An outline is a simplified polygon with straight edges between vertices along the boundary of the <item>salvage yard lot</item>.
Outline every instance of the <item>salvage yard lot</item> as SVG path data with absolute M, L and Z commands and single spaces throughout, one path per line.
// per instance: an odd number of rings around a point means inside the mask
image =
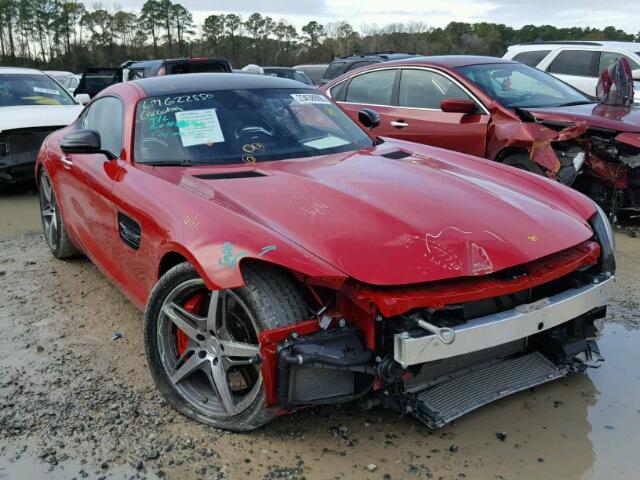
M 619 271 L 615 296 L 599 343 L 606 360 L 600 368 L 509 397 L 481 409 L 440 430 L 430 432 L 416 420 L 381 409 L 365 411 L 350 406 L 307 409 L 250 434 L 230 434 L 188 420 L 168 406 L 157 391 L 146 366 L 142 340 L 142 316 L 86 258 L 57 262 L 50 254 L 40 231 L 36 197 L 16 190 L 0 196 L 0 450 L 0 478 L 188 478 L 372 478 L 482 478 L 561 478 L 565 479 L 636 478 L 640 420 L 639 327 L 640 240 L 621 233 L 617 234 Z

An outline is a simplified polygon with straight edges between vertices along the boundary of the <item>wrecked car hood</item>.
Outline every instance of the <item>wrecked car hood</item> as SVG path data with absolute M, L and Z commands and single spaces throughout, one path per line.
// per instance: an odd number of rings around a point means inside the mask
M 24 106 L 0 107 L 0 131 L 36 127 L 59 126 L 66 126 L 73 122 L 82 111 L 84 107 L 80 105 L 30 105 Z
M 574 203 L 585 211 L 592 207 L 587 199 L 550 181 L 472 157 L 443 150 L 400 142 L 388 141 L 371 154 L 364 152 L 261 163 L 254 167 L 244 165 L 182 168 L 174 183 L 191 185 L 190 194 L 195 184 L 211 191 L 211 200 L 234 214 L 240 214 L 260 223 L 302 247 L 357 280 L 374 285 L 399 285 L 466 276 L 483 275 L 537 259 L 576 245 L 593 236 L 585 219 L 569 204 Z M 414 155 L 399 159 L 386 158 L 380 154 L 399 147 L 414 148 Z M 253 174 L 233 176 L 233 171 Z
M 629 107 L 604 105 L 604 104 L 593 103 L 589 104 L 562 107 L 540 108 L 527 108 L 526 110 L 530 112 L 539 120 L 557 121 L 571 123 L 579 123 L 584 122 L 590 127 L 595 127 L 622 132 L 640 132 L 640 105 L 636 105 Z

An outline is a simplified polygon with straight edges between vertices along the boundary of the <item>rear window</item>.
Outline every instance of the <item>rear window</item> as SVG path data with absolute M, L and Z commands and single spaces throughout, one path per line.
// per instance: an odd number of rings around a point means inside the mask
M 11 106 L 44 105 L 73 105 L 76 103 L 63 87 L 46 75 L 30 74 L 0 74 L 0 107 Z
M 553 73 L 580 76 L 596 77 L 598 73 L 599 52 L 579 50 L 566 50 L 559 53 L 557 57 L 553 60 L 548 69 L 549 72 Z
M 513 57 L 513 60 L 524 64 L 532 67 L 536 67 L 548 54 L 550 50 L 544 50 L 542 51 L 533 51 L 523 52 L 518 54 Z
M 229 72 L 229 70 L 225 64 L 220 62 L 183 62 L 185 63 L 173 64 L 167 64 L 167 74 L 177 74 L 200 73 L 220 73 Z
M 327 79 L 330 80 L 337 77 L 341 73 L 343 68 L 345 64 L 345 62 L 334 62 L 328 67 L 323 76 L 323 79 Z

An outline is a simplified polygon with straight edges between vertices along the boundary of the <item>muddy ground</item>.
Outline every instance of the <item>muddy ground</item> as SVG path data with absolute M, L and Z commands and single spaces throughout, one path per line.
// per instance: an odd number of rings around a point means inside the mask
M 40 230 L 36 196 L 19 191 L 0 195 L 0 479 L 160 478 L 185 479 L 207 478 L 368 479 L 430 478 L 439 479 L 638 479 L 640 442 L 640 289 L 640 239 L 618 233 L 619 268 L 616 294 L 599 342 L 606 361 L 600 368 L 509 397 L 472 413 L 441 430 L 430 431 L 413 419 L 381 409 L 363 411 L 351 406 L 311 409 L 280 420 L 252 434 L 231 434 L 197 424 L 174 412 L 157 393 L 146 366 L 142 342 L 141 315 L 85 258 L 59 262 L 49 254 Z

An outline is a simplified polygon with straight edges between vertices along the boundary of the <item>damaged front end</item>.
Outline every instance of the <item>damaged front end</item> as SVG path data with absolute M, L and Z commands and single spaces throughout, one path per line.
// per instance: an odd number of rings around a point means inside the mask
M 360 400 L 365 407 L 380 403 L 401 413 L 410 413 L 431 428 L 439 427 L 476 408 L 511 394 L 597 365 L 601 359 L 595 339 L 597 331 L 595 321 L 606 316 L 605 303 L 611 293 L 615 263 L 605 213 L 599 212 L 592 220 L 595 238 L 563 251 L 518 267 L 478 277 L 407 286 L 379 287 L 348 280 L 338 291 L 304 282 L 310 302 L 317 307 L 317 318 L 278 329 L 262 332 L 260 336 L 262 369 L 267 404 L 282 415 L 308 405 L 333 404 Z
M 4 184 L 17 183 L 33 179 L 36 157 L 45 138 L 52 132 L 65 126 L 61 126 L 53 126 L 5 130 L 0 132 L 0 185 Z
M 509 122 L 497 122 L 493 129 L 496 133 L 494 151 L 512 148 L 520 148 L 527 151 L 531 160 L 539 166 L 548 176 L 585 194 L 602 206 L 613 218 L 620 210 L 640 210 L 640 133 L 623 133 L 605 128 L 590 126 L 585 122 L 573 123 L 536 117 L 537 113 L 518 109 L 517 113 L 522 121 L 515 132 L 508 128 Z M 606 110 L 607 106 L 599 105 L 594 108 L 594 114 L 598 114 L 598 110 Z
M 500 159 L 500 152 L 513 147 L 526 150 L 531 158 L 548 176 L 574 188 L 590 197 L 607 210 L 613 219 L 620 210 L 640 210 L 640 125 L 636 125 L 637 116 L 633 106 L 634 96 L 634 82 L 628 59 L 622 58 L 608 69 L 601 72 L 597 88 L 598 103 L 593 109 L 575 112 L 571 109 L 585 103 L 590 106 L 589 101 L 563 105 L 552 110 L 514 108 L 521 122 L 516 126 L 498 112 L 495 116 L 494 133 L 488 149 L 494 154 L 490 158 Z M 624 125 L 627 130 L 622 131 L 597 125 L 598 121 Z M 589 121 L 589 117 L 597 120 L 596 125 Z M 628 131 L 629 124 L 633 127 L 637 131 Z

